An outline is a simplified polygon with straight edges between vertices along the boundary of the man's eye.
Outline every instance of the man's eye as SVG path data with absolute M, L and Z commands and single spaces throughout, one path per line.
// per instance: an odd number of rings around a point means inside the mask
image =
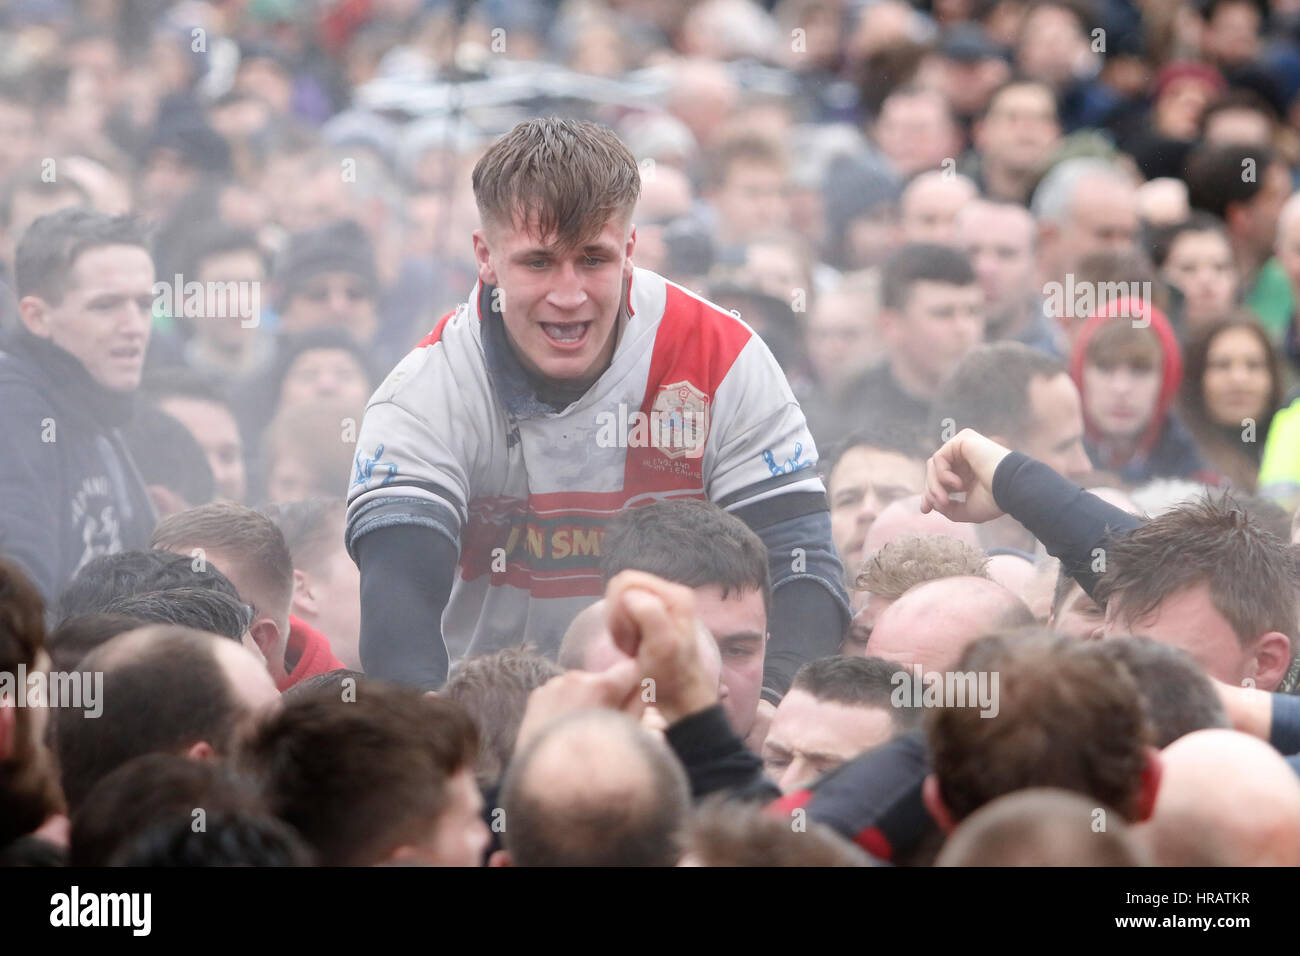
M 597 267 L 604 264 L 606 260 L 600 257 L 586 257 L 584 261 L 588 267 Z

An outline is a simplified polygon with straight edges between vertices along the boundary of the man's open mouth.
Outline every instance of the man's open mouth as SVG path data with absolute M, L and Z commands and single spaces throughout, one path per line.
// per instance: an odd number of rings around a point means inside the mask
M 123 346 L 111 350 L 109 354 L 112 358 L 122 360 L 134 360 L 138 359 L 142 356 L 143 350 L 136 346 Z
M 584 341 L 591 322 L 561 324 L 549 323 L 541 323 L 541 328 L 552 343 L 563 346 L 574 346 Z

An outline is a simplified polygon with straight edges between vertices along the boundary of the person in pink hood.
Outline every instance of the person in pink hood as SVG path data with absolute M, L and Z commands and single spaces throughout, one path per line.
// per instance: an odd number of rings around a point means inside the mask
M 1175 418 L 1172 409 L 1182 377 L 1183 362 L 1176 336 L 1163 311 L 1135 297 L 1110 302 L 1085 323 L 1070 353 L 1070 373 L 1082 396 L 1085 425 L 1085 445 L 1095 468 L 1116 473 L 1125 481 L 1136 485 L 1155 478 L 1185 478 L 1217 484 L 1218 480 L 1207 465 L 1191 433 Z

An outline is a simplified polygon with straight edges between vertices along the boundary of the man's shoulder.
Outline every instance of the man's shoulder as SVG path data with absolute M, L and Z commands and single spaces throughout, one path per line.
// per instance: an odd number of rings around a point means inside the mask
M 394 400 L 413 390 L 417 393 L 431 383 L 449 376 L 451 380 L 449 387 L 464 389 L 468 378 L 484 367 L 483 359 L 476 326 L 479 320 L 463 304 L 442 316 L 434 326 L 391 370 L 372 398 L 372 402 Z
M 43 379 L 39 372 L 27 361 L 10 351 L 0 348 L 0 397 L 0 415 L 11 417 L 17 410 L 36 405 L 48 403 L 53 397 L 51 383 Z

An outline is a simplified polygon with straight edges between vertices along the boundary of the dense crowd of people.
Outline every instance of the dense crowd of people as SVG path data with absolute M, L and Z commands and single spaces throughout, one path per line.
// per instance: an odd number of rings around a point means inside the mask
M 0 20 L 0 864 L 34 866 L 672 866 L 1300 865 L 1300 6 L 1281 0 L 509 0 L 13 0 Z

